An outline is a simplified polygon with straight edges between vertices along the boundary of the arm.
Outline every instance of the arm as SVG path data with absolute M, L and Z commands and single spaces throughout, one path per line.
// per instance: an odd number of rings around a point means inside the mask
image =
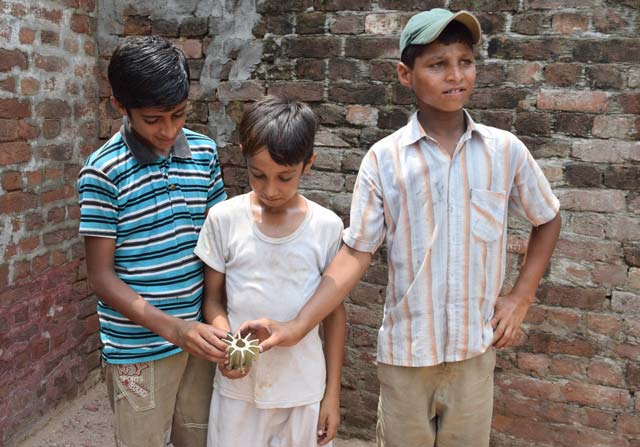
M 344 244 L 328 266 L 316 291 L 294 319 L 286 322 L 279 322 L 265 318 L 246 322 L 240 327 L 240 332 L 245 333 L 250 331 L 256 333 L 262 341 L 260 345 L 262 352 L 276 346 L 292 346 L 301 340 L 311 329 L 317 325 L 342 302 L 365 273 L 371 261 L 371 253 L 358 251 L 345 245 Z
M 340 422 L 340 407 L 339 403 L 341 380 L 341 372 L 343 361 L 346 321 L 346 312 L 343 304 L 340 304 L 333 312 L 323 320 L 323 325 L 325 345 L 325 355 L 327 375 L 325 395 L 321 403 L 318 425 L 318 441 L 319 445 L 325 445 L 331 441 L 336 435 Z
M 225 332 L 198 322 L 186 321 L 168 314 L 149 303 L 116 275 L 114 267 L 115 239 L 86 236 L 85 241 L 87 269 L 89 282 L 92 289 L 101 300 L 118 311 L 134 322 L 146 328 L 186 351 L 210 361 L 216 362 L 224 359 L 226 346 L 219 338 L 225 336 Z
M 494 316 L 491 323 L 495 330 L 493 346 L 497 348 L 511 347 L 517 343 L 520 326 L 525 317 L 529 307 L 534 300 L 536 291 L 540 280 L 548 264 L 556 244 L 561 228 L 561 218 L 559 212 L 553 219 L 546 223 L 532 229 L 528 244 L 526 255 L 518 277 L 512 289 L 508 294 L 499 297 L 496 303 Z
M 231 330 L 225 303 L 225 274 L 215 270 L 205 264 L 205 291 L 203 304 L 204 320 L 215 328 L 221 330 L 226 336 Z M 224 376 L 231 379 L 235 379 L 243 377 L 248 374 L 250 368 L 242 368 L 235 371 L 222 366 L 228 364 L 228 360 L 226 357 L 226 343 L 225 346 L 225 358 L 219 362 L 218 371 Z

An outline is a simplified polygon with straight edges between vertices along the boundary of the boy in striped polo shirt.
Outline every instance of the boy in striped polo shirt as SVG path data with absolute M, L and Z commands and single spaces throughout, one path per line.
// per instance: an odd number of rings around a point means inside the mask
M 266 320 L 246 323 L 243 327 L 264 333 L 263 349 L 295 343 L 342 300 L 363 275 L 376 249 L 386 239 L 388 254 L 388 282 L 383 320 L 378 339 L 378 375 L 380 382 L 377 434 L 378 446 L 434 446 L 443 447 L 488 446 L 492 416 L 495 349 L 513 346 L 518 340 L 518 333 L 555 246 L 560 230 L 559 204 L 541 170 L 523 143 L 509 132 L 475 123 L 464 109 L 472 93 L 476 72 L 473 46 L 481 40 L 480 24 L 471 13 L 435 9 L 417 14 L 409 20 L 400 38 L 401 60 L 397 69 L 400 82 L 414 91 L 419 109 L 404 127 L 375 144 L 364 157 L 353 192 L 350 225 L 342 237 L 345 244 L 325 272 L 319 288 L 294 320 L 284 323 Z M 507 214 L 509 210 L 527 219 L 533 225 L 526 256 L 513 289 L 500 296 L 505 268 Z
M 189 88 L 189 69 L 183 53 L 167 40 L 153 36 L 126 39 L 115 51 L 109 65 L 108 74 L 113 94 L 112 103 L 124 116 L 121 130 L 90 156 L 79 175 L 78 186 L 81 213 L 80 232 L 85 237 L 86 257 L 89 282 L 97 296 L 103 359 L 110 400 L 115 416 L 115 437 L 118 445 L 160 447 L 171 441 L 175 447 L 205 446 L 214 362 L 224 361 L 226 345 L 219 339 L 226 334 L 202 322 L 203 265 L 193 252 L 203 222 L 210 207 L 226 198 L 215 144 L 210 138 L 184 128 Z

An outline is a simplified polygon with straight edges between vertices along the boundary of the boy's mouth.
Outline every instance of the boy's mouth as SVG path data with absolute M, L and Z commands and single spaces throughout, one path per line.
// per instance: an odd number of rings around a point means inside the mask
M 462 88 L 458 88 L 456 89 L 451 89 L 444 92 L 446 94 L 456 94 L 461 93 L 465 91 L 466 90 Z

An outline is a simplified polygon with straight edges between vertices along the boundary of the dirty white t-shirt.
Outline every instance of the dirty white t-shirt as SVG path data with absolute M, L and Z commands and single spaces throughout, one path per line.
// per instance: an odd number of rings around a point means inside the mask
M 251 210 L 250 193 L 216 204 L 210 211 L 201 231 L 195 252 L 208 266 L 226 275 L 227 310 L 232 331 L 236 330 L 244 321 L 263 317 L 284 321 L 294 318 L 319 285 L 323 272 L 340 247 L 343 223 L 334 213 L 307 199 L 308 210 L 303 222 L 292 234 L 282 238 L 272 238 L 265 235 L 255 225 Z M 325 386 L 325 361 L 317 326 L 294 347 L 277 347 L 259 355 L 248 375 L 241 379 L 230 380 L 217 373 L 214 385 L 221 395 L 254 403 L 259 408 L 285 408 L 317 402 L 323 398 Z

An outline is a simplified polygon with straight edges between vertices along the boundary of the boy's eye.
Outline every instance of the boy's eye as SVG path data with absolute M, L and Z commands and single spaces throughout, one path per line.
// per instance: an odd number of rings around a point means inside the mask
M 150 125 L 155 124 L 159 121 L 157 119 L 149 120 L 145 119 L 144 121 L 145 123 Z
M 251 175 L 255 178 L 262 178 L 265 176 L 262 174 L 253 173 L 252 171 Z
M 292 177 L 285 178 L 281 177 L 279 177 L 280 181 L 284 182 L 288 182 L 292 180 L 293 179 L 293 175 Z
M 174 113 L 173 118 L 180 118 L 184 116 L 185 116 L 185 112 L 180 112 L 182 113 L 175 114 Z

